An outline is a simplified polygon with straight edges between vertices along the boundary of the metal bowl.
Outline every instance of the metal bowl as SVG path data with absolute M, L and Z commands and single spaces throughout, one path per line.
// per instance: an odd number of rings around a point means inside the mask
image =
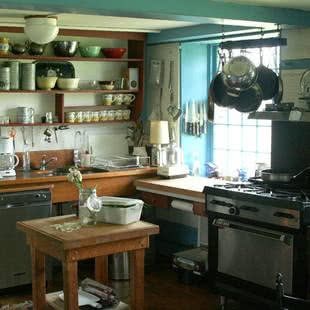
M 54 53 L 56 56 L 63 57 L 71 57 L 75 56 L 76 53 L 78 48 L 79 42 L 77 41 L 54 41 L 53 44 Z
M 237 56 L 239 57 L 234 57 L 230 59 L 228 63 L 224 65 L 223 72 L 223 81 L 226 86 L 231 89 L 239 91 L 243 91 L 249 89 L 256 81 L 257 77 L 257 73 L 255 65 L 245 56 Z

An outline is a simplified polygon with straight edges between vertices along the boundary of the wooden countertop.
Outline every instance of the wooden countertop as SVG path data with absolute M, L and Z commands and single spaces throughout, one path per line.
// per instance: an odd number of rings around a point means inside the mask
M 15 177 L 5 177 L 0 180 L 0 190 L 2 186 L 10 186 L 26 184 L 39 183 L 51 183 L 58 182 L 67 181 L 66 175 L 57 176 L 51 175 L 44 175 L 33 172 L 29 172 L 17 171 Z M 135 176 L 149 174 L 155 174 L 157 168 L 142 168 L 138 169 L 124 170 L 119 171 L 107 172 L 98 172 L 83 174 L 83 180 L 93 179 L 112 178 L 116 177 L 129 176 Z
M 71 215 L 67 215 L 65 216 L 61 216 L 17 222 L 17 228 L 27 233 L 40 236 L 49 240 L 52 240 L 58 244 L 62 244 L 63 249 L 81 248 L 98 244 L 113 242 L 120 240 L 136 238 L 147 235 L 159 234 L 159 226 L 149 223 L 141 221 L 126 225 L 120 225 L 104 223 L 98 223 L 94 226 L 83 226 L 79 229 L 71 232 L 63 232 L 50 225 L 61 224 L 68 222 L 77 222 L 79 221 L 78 217 Z
M 195 201 L 200 202 L 205 202 L 205 196 L 203 192 L 204 186 L 211 185 L 224 182 L 222 180 L 206 178 L 207 177 L 201 177 L 187 176 L 183 178 L 171 179 L 163 179 L 158 177 L 154 178 L 144 179 L 140 179 L 135 181 L 135 185 L 137 190 L 150 192 L 169 196 L 182 199 L 186 199 Z

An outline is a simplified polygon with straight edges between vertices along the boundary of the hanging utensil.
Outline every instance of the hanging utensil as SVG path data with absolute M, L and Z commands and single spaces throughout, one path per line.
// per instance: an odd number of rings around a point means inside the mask
M 25 126 L 21 127 L 22 136 L 24 145 L 27 145 L 27 143 L 25 135 L 25 127 L 23 127 Z
M 58 137 L 57 132 L 58 128 L 56 127 L 54 127 L 53 130 L 54 130 L 55 140 L 58 145 Z
M 208 119 L 207 108 L 205 101 L 203 104 L 203 109 L 204 125 L 204 132 L 202 133 L 207 134 L 207 130 L 208 122 L 207 124 Z M 213 121 L 214 119 L 214 110 L 213 111 Z M 214 109 L 214 105 L 213 108 Z
M 203 106 L 204 106 L 203 102 L 200 102 L 199 107 L 199 133 L 200 135 L 204 133 L 204 125 L 205 127 L 204 120 L 204 115 Z
M 184 119 L 183 129 L 185 134 L 188 134 L 188 115 L 189 111 L 188 102 L 185 103 Z
M 35 127 L 31 126 L 31 133 L 32 147 L 34 147 L 35 146 L 34 141 L 34 128 Z
M 13 126 L 9 131 L 9 133 L 8 133 L 10 137 L 11 137 L 13 141 L 13 145 L 14 151 L 15 153 L 15 148 L 16 150 L 15 145 L 16 130 Z
M 173 86 L 174 70 L 174 62 L 175 61 L 171 60 L 169 66 L 169 81 L 168 88 L 170 96 L 170 104 L 172 104 L 174 100 L 174 93 Z

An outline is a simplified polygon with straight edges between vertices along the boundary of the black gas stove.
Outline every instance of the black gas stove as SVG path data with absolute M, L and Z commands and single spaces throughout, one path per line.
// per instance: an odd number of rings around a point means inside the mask
M 206 206 L 207 212 L 215 212 L 223 214 L 233 215 L 242 218 L 284 226 L 298 229 L 302 225 L 310 224 L 310 189 L 301 189 L 282 187 L 275 187 L 268 184 L 254 184 L 250 182 L 228 182 L 216 184 L 212 186 L 206 186 L 204 190 L 206 194 L 207 203 Z
M 221 295 L 271 306 L 275 303 L 274 294 L 276 274 L 280 271 L 285 277 L 284 286 L 286 293 L 305 298 L 307 292 L 310 287 L 308 280 L 310 261 L 308 254 L 310 250 L 310 246 L 307 236 L 308 226 L 310 222 L 310 189 L 282 184 L 278 185 L 253 182 L 219 182 L 204 188 L 206 207 L 208 218 L 208 248 L 209 275 L 211 286 L 214 286 Z

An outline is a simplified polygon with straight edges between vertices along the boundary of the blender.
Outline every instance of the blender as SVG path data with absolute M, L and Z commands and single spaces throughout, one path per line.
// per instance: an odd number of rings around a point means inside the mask
M 181 148 L 177 146 L 175 136 L 175 130 L 174 126 L 171 126 L 171 137 L 170 142 L 167 147 L 161 149 L 161 155 L 162 161 L 161 165 L 157 168 L 157 174 L 163 177 L 168 178 L 179 178 L 184 177 L 189 174 L 189 170 L 187 166 L 183 163 L 183 153 Z
M 0 139 L 0 178 L 5 177 L 17 176 L 16 175 L 15 167 L 19 164 L 19 159 L 17 155 L 15 155 L 13 144 L 13 138 L 11 137 L 1 136 Z

